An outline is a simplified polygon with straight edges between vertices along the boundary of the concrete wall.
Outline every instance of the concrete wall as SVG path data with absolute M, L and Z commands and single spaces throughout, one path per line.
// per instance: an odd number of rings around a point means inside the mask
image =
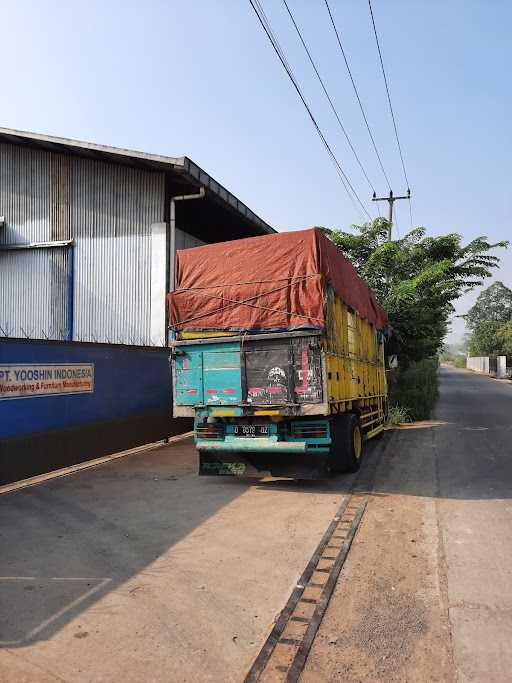
M 172 400 L 168 349 L 159 349 L 59 342 L 40 342 L 0 339 L 0 484 L 5 483 L 162 439 L 192 429 L 188 419 L 171 419 Z M 92 367 L 93 380 L 77 393 L 72 385 L 59 387 L 51 376 L 47 383 L 40 382 L 34 370 L 51 375 L 53 369 Z
M 507 356 L 498 356 L 496 357 L 468 357 L 467 359 L 466 366 L 468 369 L 486 374 L 490 374 L 499 378 L 503 378 L 507 377 Z
M 466 363 L 466 367 L 471 370 L 482 373 L 489 374 L 489 357 L 468 357 Z

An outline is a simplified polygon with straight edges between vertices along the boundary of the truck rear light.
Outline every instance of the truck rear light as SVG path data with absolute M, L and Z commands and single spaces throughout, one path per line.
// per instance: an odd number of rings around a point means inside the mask
M 203 439 L 219 439 L 223 438 L 224 434 L 224 430 L 222 424 L 210 423 L 206 423 L 208 424 L 196 426 L 196 437 Z
M 326 438 L 327 434 L 325 430 L 309 430 L 307 431 L 305 430 L 298 434 L 297 435 L 302 437 L 303 438 Z
M 327 425 L 296 424 L 292 424 L 292 436 L 295 438 L 307 439 L 308 438 L 328 438 L 329 434 Z

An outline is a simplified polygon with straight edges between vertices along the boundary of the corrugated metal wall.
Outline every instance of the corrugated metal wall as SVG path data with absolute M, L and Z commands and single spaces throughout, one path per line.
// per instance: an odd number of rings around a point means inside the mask
M 47 338 L 61 340 L 66 338 L 66 308 L 67 296 L 65 284 L 68 266 L 68 251 L 61 249 L 46 249 L 31 251 L 17 251 L 0 253 L 0 336 L 41 339 Z
M 0 214 L 6 218 L 7 226 L 0 229 L 0 244 L 50 240 L 50 206 L 51 180 L 50 155 L 36 150 L 30 151 L 17 146 L 0 144 Z
M 65 337 L 66 278 L 68 255 L 65 249 L 5 252 L 0 254 L 0 335 L 41 338 L 47 337 L 61 339 Z M 58 205 L 53 192 L 55 167 L 49 154 L 37 151 L 29 151 L 13 145 L 0 145 L 0 215 L 5 216 L 7 222 L 4 228 L 0 228 L 0 245 L 69 238 L 69 230 L 61 237 L 54 237 L 53 225 L 59 224 Z
M 176 250 L 192 248 L 195 247 L 205 245 L 206 243 L 191 235 L 177 228 L 176 229 L 175 245 Z
M 75 260 L 75 315 L 74 338 L 80 340 L 146 345 L 150 345 L 151 223 L 164 221 L 164 175 L 75 158 L 73 166 L 72 198 L 72 223 L 76 239 Z
M 73 340 L 150 345 L 151 223 L 164 221 L 164 175 L 92 160 L 82 159 L 0 143 L 0 214 L 5 216 L 6 226 L 0 229 L 0 245 L 5 244 L 75 239 L 75 283 Z M 7 336 L 62 339 L 65 334 L 68 256 L 65 249 L 0 253 L 0 334 Z

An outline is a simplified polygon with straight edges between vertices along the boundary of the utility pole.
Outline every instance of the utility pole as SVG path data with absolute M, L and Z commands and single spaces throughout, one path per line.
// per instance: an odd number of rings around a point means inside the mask
M 387 201 L 389 205 L 388 220 L 388 241 L 391 241 L 392 226 L 393 214 L 393 205 L 395 201 L 405 199 L 410 199 L 411 195 L 410 189 L 408 187 L 407 191 L 407 195 L 403 196 L 394 196 L 391 189 L 388 197 L 377 197 L 375 191 L 373 194 L 372 201 Z

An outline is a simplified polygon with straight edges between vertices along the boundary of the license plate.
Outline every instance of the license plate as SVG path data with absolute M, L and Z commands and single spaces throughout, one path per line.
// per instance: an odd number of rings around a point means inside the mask
M 242 437 L 267 437 L 269 434 L 269 430 L 267 425 L 236 425 L 234 428 L 234 432 L 235 436 Z

